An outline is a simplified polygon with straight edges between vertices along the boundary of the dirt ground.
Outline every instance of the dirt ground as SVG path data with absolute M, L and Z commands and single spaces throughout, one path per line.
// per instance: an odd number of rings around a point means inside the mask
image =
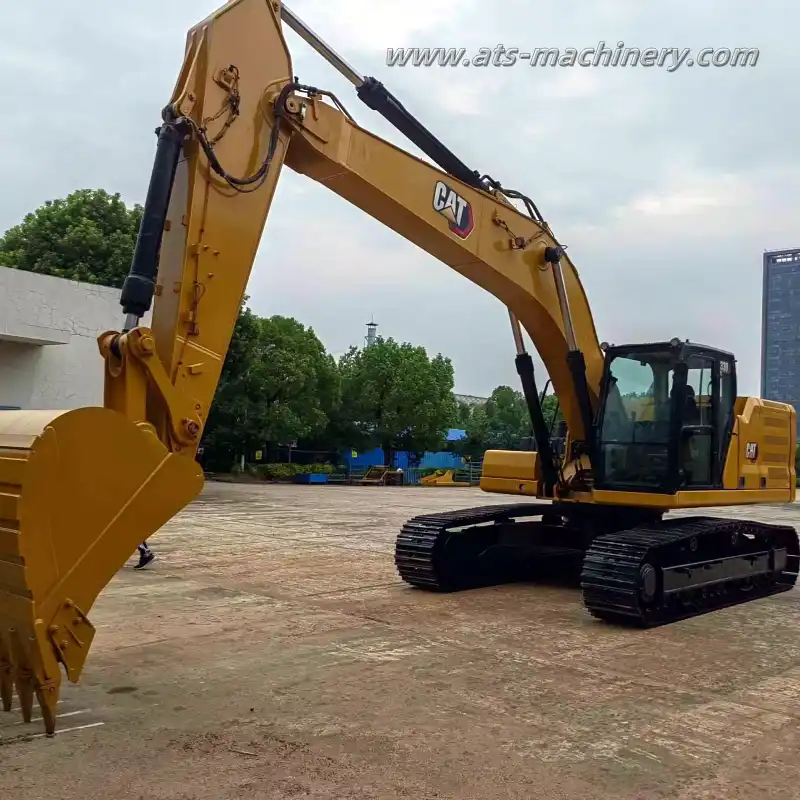
M 651 631 L 620 630 L 593 620 L 583 609 L 576 589 L 512 586 L 439 596 L 412 589 L 398 580 L 393 563 L 393 541 L 402 522 L 417 513 L 509 501 L 471 489 L 261 486 L 209 483 L 200 499 L 152 539 L 159 560 L 147 571 L 120 570 L 91 612 L 98 631 L 80 686 L 65 685 L 56 737 L 39 737 L 41 723 L 25 726 L 17 714 L 0 714 L 0 797 L 12 800 L 223 800 L 249 798 L 553 799 L 796 800 L 800 792 L 800 708 L 799 590 Z M 800 509 L 791 506 L 753 509 L 743 513 L 796 524 Z

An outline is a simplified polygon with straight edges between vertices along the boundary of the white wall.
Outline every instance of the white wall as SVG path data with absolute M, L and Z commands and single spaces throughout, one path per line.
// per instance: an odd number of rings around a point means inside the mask
M 124 318 L 119 302 L 119 290 L 0 267 L 0 406 L 12 406 L 27 409 L 63 409 L 103 405 L 103 363 L 96 341 L 97 336 L 107 330 L 119 330 Z M 149 324 L 149 313 L 142 324 Z

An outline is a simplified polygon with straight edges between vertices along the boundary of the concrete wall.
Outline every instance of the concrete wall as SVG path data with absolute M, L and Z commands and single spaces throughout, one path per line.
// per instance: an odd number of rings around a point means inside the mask
M 0 268 L 0 406 L 28 409 L 63 409 L 103 405 L 103 363 L 95 338 L 105 330 L 118 330 L 123 320 L 118 290 L 7 268 Z M 149 314 L 142 323 L 149 324 Z

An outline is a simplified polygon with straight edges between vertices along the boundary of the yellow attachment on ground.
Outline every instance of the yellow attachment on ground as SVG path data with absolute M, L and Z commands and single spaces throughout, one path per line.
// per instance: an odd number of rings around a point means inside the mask
M 467 487 L 472 485 L 468 482 L 460 481 L 455 481 L 455 471 L 452 469 L 441 469 L 430 475 L 425 476 L 420 479 L 420 485 L 425 486 L 448 486 Z
M 138 425 L 109 409 L 89 407 L 68 411 L 0 411 L 0 694 L 5 712 L 11 710 L 13 690 L 15 686 L 24 721 L 31 721 L 34 695 L 38 700 L 47 732 L 53 733 L 63 664 L 69 681 L 78 681 L 95 632 L 87 616 L 98 595 L 137 548 L 198 494 L 203 487 L 203 471 L 193 459 L 171 454 L 147 426 Z
M 538 496 L 540 476 L 539 472 L 538 453 L 533 451 L 520 451 L 486 450 L 484 457 L 480 482 L 480 489 L 484 492 L 533 496 Z

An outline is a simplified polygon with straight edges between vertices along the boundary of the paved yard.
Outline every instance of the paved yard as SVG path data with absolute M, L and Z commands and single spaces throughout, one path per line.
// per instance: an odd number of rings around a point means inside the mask
M 800 782 L 800 708 L 800 590 L 652 631 L 624 631 L 591 620 L 574 589 L 510 586 L 451 595 L 430 595 L 400 583 L 392 561 L 394 537 L 403 521 L 417 513 L 510 500 L 472 490 L 229 485 L 210 483 L 201 498 L 151 540 L 159 559 L 148 573 L 122 569 L 92 610 L 98 633 L 80 686 L 65 685 L 56 738 L 24 738 L 42 727 L 22 725 L 17 714 L 0 715 L 0 797 L 18 800 L 305 798 L 519 800 L 537 798 L 715 800 L 797 800 Z M 797 506 L 737 511 L 797 524 Z

